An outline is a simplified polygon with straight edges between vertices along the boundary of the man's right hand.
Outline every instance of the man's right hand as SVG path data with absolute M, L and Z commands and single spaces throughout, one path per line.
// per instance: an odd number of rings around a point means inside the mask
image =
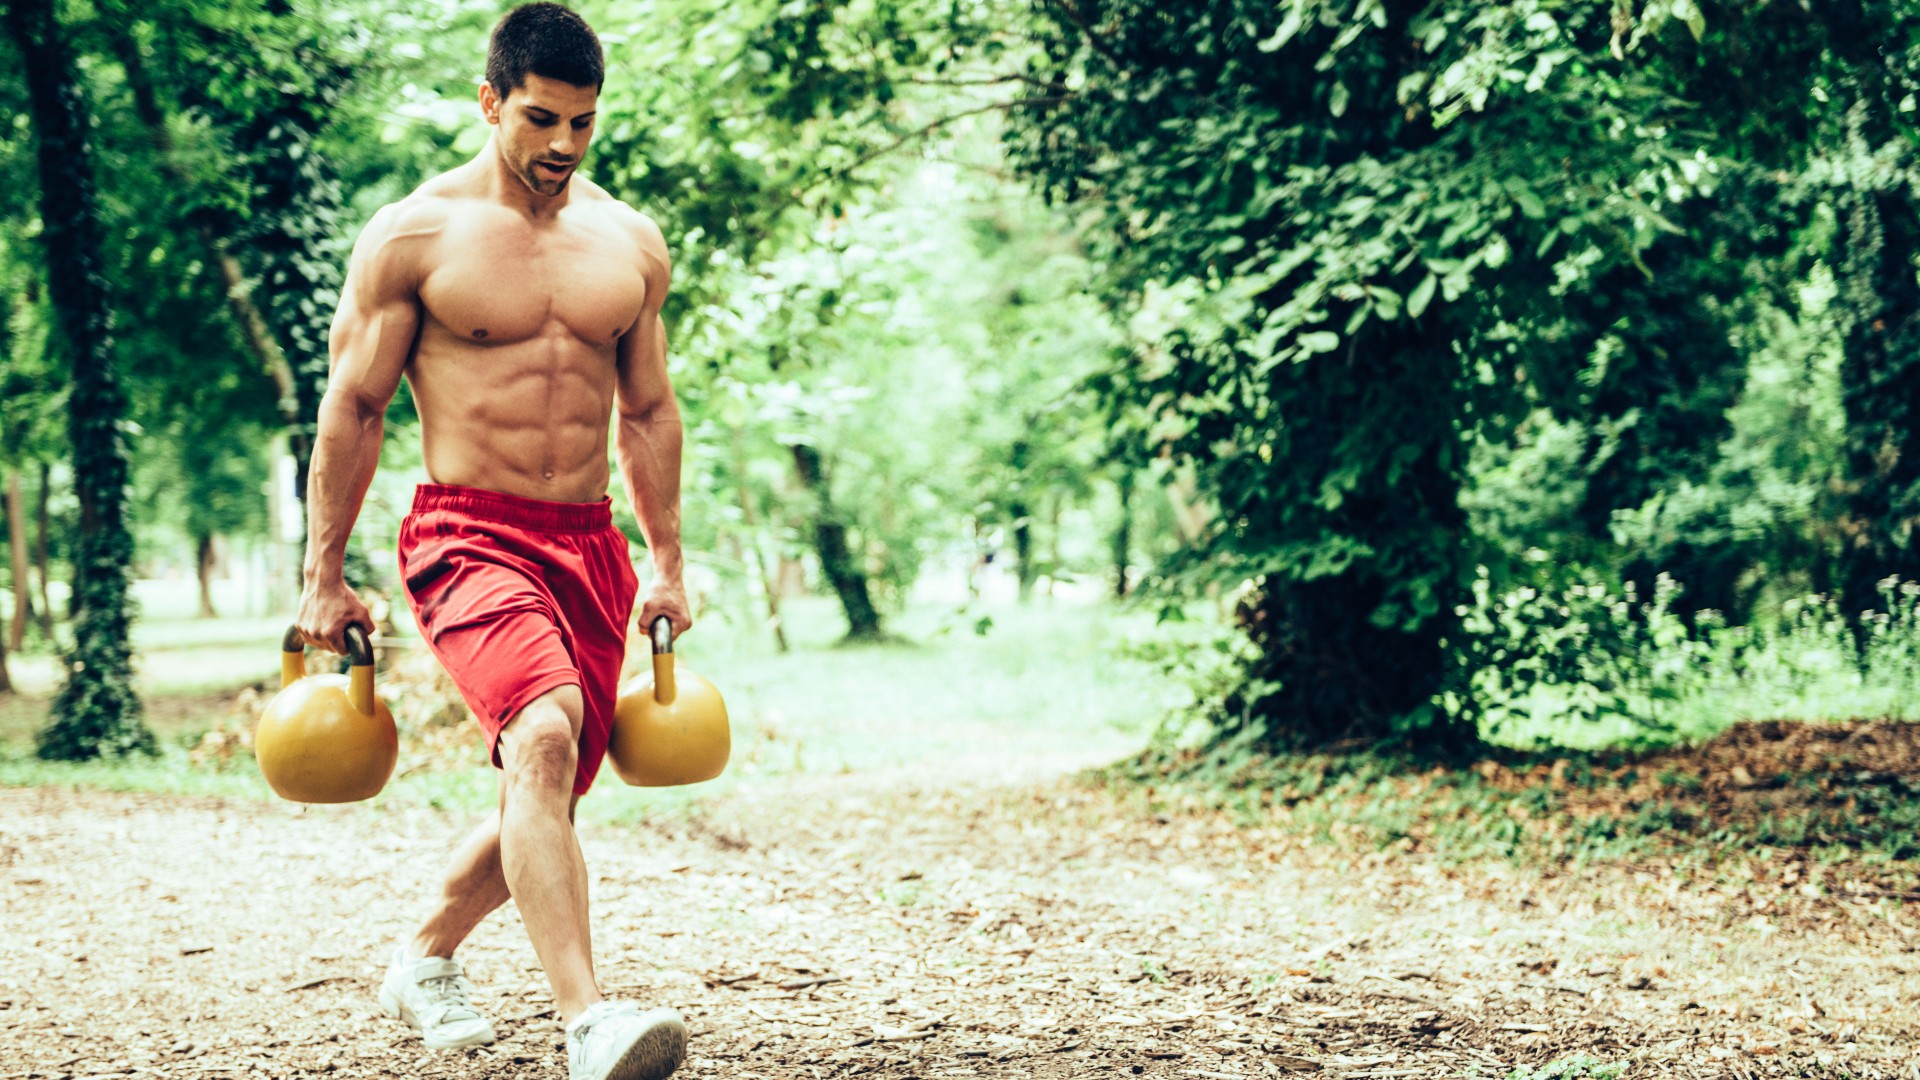
M 375 625 L 370 611 L 343 579 L 337 577 L 324 583 L 311 579 L 305 581 L 296 623 L 297 629 L 308 644 L 341 654 L 347 653 L 343 632 L 348 625 L 357 624 L 371 635 Z

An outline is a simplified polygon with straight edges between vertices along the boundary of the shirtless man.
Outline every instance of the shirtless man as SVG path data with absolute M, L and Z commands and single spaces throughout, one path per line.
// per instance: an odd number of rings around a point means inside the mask
M 405 376 L 418 406 L 427 474 L 400 532 L 401 572 L 419 629 L 481 722 L 501 781 L 499 810 L 459 845 L 433 911 L 394 955 L 379 1000 L 435 1049 L 492 1043 L 493 1026 L 475 1010 L 454 952 L 478 922 L 513 899 L 565 1020 L 570 1080 L 656 1080 L 682 1062 L 688 1034 L 678 1013 L 603 999 L 592 967 L 585 863 L 572 826 L 574 804 L 592 783 L 605 751 L 637 579 L 609 509 L 608 421 L 618 412 L 614 451 L 654 565 L 640 624 L 666 615 L 677 632 L 689 628 L 678 531 L 682 424 L 668 378 L 660 309 L 670 281 L 667 247 L 656 225 L 575 172 L 591 140 L 604 63 L 597 36 L 577 14 L 555 3 L 516 7 L 495 27 L 478 104 L 494 132 L 480 155 L 376 213 L 356 243 L 331 335 L 332 375 L 320 412 L 309 490 L 310 532 L 298 626 L 309 643 L 341 652 L 346 625 L 373 626 L 368 610 L 342 579 L 342 554 L 377 464 L 385 409 Z

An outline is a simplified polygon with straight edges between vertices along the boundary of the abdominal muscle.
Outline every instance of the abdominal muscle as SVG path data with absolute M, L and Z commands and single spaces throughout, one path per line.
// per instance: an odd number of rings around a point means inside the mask
M 608 430 L 615 385 L 614 345 L 586 343 L 554 319 L 527 340 L 480 345 L 455 338 L 444 326 L 427 321 L 406 372 L 421 420 L 423 453 L 427 474 L 435 483 L 486 489 L 534 499 L 564 502 L 594 502 L 606 495 L 610 478 L 607 455 Z

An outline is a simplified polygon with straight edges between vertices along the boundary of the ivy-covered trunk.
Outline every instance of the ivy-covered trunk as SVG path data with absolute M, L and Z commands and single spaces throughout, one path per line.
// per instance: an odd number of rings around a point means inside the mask
M 867 577 L 854 558 L 847 541 L 845 523 L 832 502 L 823 463 L 817 449 L 809 445 L 797 443 L 792 446 L 792 454 L 798 474 L 813 500 L 813 524 L 816 550 L 824 573 L 842 604 L 849 626 L 847 637 L 851 640 L 872 640 L 882 636 L 880 616 L 872 601 Z
M 248 117 L 235 136 L 235 149 L 245 156 L 254 197 L 242 239 L 249 254 L 247 263 L 262 285 L 265 311 L 291 370 L 295 420 L 288 442 L 296 463 L 296 496 L 304 506 L 320 407 L 330 368 L 329 333 L 343 282 L 343 257 L 329 246 L 331 238 L 350 234 L 344 191 L 316 141 L 353 83 L 354 73 L 328 39 L 338 31 L 302 18 L 286 0 L 267 0 L 262 13 L 285 50 L 259 56 L 256 77 L 273 81 L 278 89 L 266 107 Z M 359 587 L 372 583 L 371 567 L 362 559 L 349 581 Z
M 1849 541 L 1842 555 L 1841 582 L 1843 609 L 1850 614 L 1886 608 L 1878 584 L 1892 574 L 1909 581 L 1920 580 L 1920 540 L 1915 524 L 1920 518 L 1920 282 L 1916 281 L 1912 259 L 1920 238 L 1913 200 L 1902 190 L 1859 193 L 1849 210 L 1845 267 L 1849 316 L 1841 378 L 1847 424 Z
M 38 734 L 38 754 L 52 759 L 82 759 L 154 748 L 131 683 L 129 569 L 134 545 L 126 521 L 127 459 L 118 434 L 126 403 L 111 366 L 110 302 L 101 270 L 100 230 L 88 140 L 89 109 L 51 0 L 21 0 L 7 7 L 6 19 L 24 69 L 38 145 L 41 214 L 50 296 L 71 364 L 69 425 L 80 520 L 74 544 L 74 647 L 67 659 L 68 677 L 53 705 L 53 721 Z
M 296 462 L 296 494 L 304 504 L 321 399 L 324 394 L 329 370 L 329 329 L 343 281 L 339 257 L 326 246 L 330 236 L 346 233 L 343 192 L 314 145 L 314 137 L 346 76 L 334 71 L 335 82 L 326 81 L 324 67 L 310 73 L 314 80 L 305 98 L 288 98 L 281 107 L 259 116 L 240 142 L 252 158 L 256 199 L 246 241 L 264 292 L 266 314 L 285 355 L 291 378 L 295 419 L 289 443 Z M 318 47 L 300 52 L 314 54 L 316 64 L 325 62 Z
M 1328 437 L 1278 431 L 1267 435 L 1270 456 L 1291 466 L 1293 482 L 1265 476 L 1255 461 L 1212 462 L 1230 481 L 1223 491 L 1224 543 L 1269 545 L 1297 553 L 1283 572 L 1262 575 L 1238 615 L 1261 655 L 1224 712 L 1230 730 L 1252 722 L 1265 731 L 1259 741 L 1275 750 L 1408 740 L 1433 753 L 1467 750 L 1479 741 L 1469 715 L 1436 708 L 1438 699 L 1464 676 L 1452 655 L 1480 548 L 1470 538 L 1460 500 L 1468 456 L 1453 419 L 1467 409 L 1456 358 L 1428 327 L 1402 321 L 1361 329 L 1339 362 L 1281 365 L 1269 377 L 1271 400 L 1311 406 Z M 1378 431 L 1393 431 L 1398 451 L 1378 458 L 1364 448 Z M 1317 506 L 1300 508 L 1314 490 L 1322 493 Z

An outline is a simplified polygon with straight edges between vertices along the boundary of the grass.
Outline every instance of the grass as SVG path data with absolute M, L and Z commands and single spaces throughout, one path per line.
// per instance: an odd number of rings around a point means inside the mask
M 852 646 L 836 644 L 840 624 L 832 600 L 805 597 L 786 606 L 791 652 L 779 654 L 761 625 L 709 616 L 681 645 L 684 662 L 719 685 L 729 706 L 735 750 L 726 775 L 688 789 L 627 789 L 607 770 L 580 811 L 584 820 L 627 821 L 684 812 L 746 786 L 782 779 L 901 776 L 940 782 L 1002 779 L 1046 771 L 1068 772 L 1138 751 L 1159 718 L 1180 696 L 1145 663 L 1120 656 L 1124 643 L 1156 632 L 1150 616 L 1094 604 L 1044 601 L 964 613 L 933 605 L 910 608 L 893 619 L 894 643 Z M 219 721 L 225 696 L 205 692 L 273 677 L 284 618 L 197 621 L 159 619 L 142 626 L 141 682 L 164 745 L 159 758 L 84 764 L 47 763 L 31 757 L 31 735 L 45 720 L 46 699 L 26 696 L 0 706 L 0 785 L 57 785 L 272 799 L 247 757 L 223 767 L 193 764 L 186 749 Z M 393 781 L 379 801 L 478 812 L 495 800 L 495 774 L 474 752 L 471 765 L 458 762 L 463 748 Z M 403 742 L 401 773 L 424 754 Z M 992 616 L 988 633 L 975 633 L 981 614 Z
M 1878 718 L 1920 720 L 1920 600 L 1920 584 L 1889 578 L 1881 583 L 1881 610 L 1855 622 L 1832 597 L 1816 595 L 1790 599 L 1746 625 L 1725 625 L 1715 612 L 1702 612 L 1691 626 L 1672 609 L 1681 587 L 1662 576 L 1653 596 L 1616 595 L 1594 587 L 1575 587 L 1554 598 L 1523 589 L 1496 604 L 1510 614 L 1558 607 L 1555 634 L 1577 646 L 1571 668 L 1565 658 L 1549 663 L 1516 639 L 1503 662 L 1475 673 L 1476 696 L 1489 706 L 1482 733 L 1496 744 L 1526 748 L 1566 747 L 1584 750 L 1701 742 L 1740 721 L 1788 717 L 1808 721 Z M 1556 680 L 1549 684 L 1514 678 L 1516 672 L 1542 673 L 1555 668 Z
M 729 704 L 735 746 L 727 773 L 715 781 L 685 789 L 628 789 L 607 773 L 580 811 L 586 821 L 626 822 L 695 812 L 708 801 L 772 782 L 900 780 L 938 784 L 1068 773 L 1081 769 L 1155 810 L 1198 808 L 1356 851 L 1427 851 L 1449 858 L 1579 863 L 1673 855 L 1735 858 L 1755 845 L 1801 851 L 1817 861 L 1878 867 L 1884 881 L 1911 879 L 1920 856 L 1920 787 L 1896 764 L 1808 775 L 1763 774 L 1762 762 L 1746 762 L 1769 788 L 1732 814 L 1725 779 L 1678 750 L 1663 758 L 1567 747 L 1498 748 L 1470 768 L 1381 753 L 1268 757 L 1212 741 L 1182 749 L 1160 722 L 1208 690 L 1192 676 L 1165 677 L 1169 659 L 1209 666 L 1200 681 L 1226 671 L 1214 626 L 1156 626 L 1148 615 L 1091 603 L 1004 604 L 966 610 L 922 604 L 893 618 L 894 642 L 871 645 L 838 644 L 841 623 L 831 599 L 789 601 L 785 612 L 793 651 L 779 654 L 760 622 L 711 613 L 681 647 L 684 662 L 719 685 Z M 44 696 L 0 701 L 0 785 L 43 784 L 270 799 L 249 758 L 196 765 L 186 749 L 219 720 L 237 685 L 273 677 L 284 617 L 195 620 L 170 612 L 139 624 L 140 681 L 164 747 L 160 757 L 117 763 L 55 764 L 31 758 L 31 735 L 45 720 Z M 496 780 L 468 727 L 458 740 L 403 741 L 400 774 L 378 801 L 477 812 L 494 804 Z M 1782 658 L 1776 642 L 1768 665 L 1746 664 L 1777 689 L 1788 682 L 1764 672 L 1813 669 Z M 1803 635 L 1810 649 L 1830 632 L 1824 622 Z

